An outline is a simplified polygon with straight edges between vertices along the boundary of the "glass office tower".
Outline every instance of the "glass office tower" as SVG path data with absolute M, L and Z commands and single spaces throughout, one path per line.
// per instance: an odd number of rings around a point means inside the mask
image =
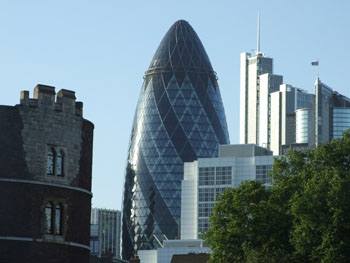
M 327 143 L 332 139 L 341 137 L 344 131 L 347 129 L 349 120 L 348 114 L 350 107 L 350 98 L 338 93 L 322 82 L 317 78 L 315 85 L 316 102 L 315 113 L 315 133 L 316 145 Z
M 183 178 L 183 163 L 192 161 L 202 157 L 217 157 L 218 145 L 229 143 L 229 139 L 224 110 L 218 85 L 217 78 L 202 44 L 194 30 L 186 21 L 180 20 L 171 27 L 161 42 L 144 77 L 144 81 L 138 103 L 132 130 L 124 188 L 122 225 L 122 254 L 124 259 L 130 259 L 137 250 L 157 248 L 164 239 L 174 239 L 179 238 L 180 229 L 181 195 L 181 182 Z

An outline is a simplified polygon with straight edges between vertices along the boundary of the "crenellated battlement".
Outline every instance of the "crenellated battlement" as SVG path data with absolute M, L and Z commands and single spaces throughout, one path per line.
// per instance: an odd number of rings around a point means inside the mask
M 32 107 L 45 107 L 52 108 L 57 111 L 70 112 L 75 114 L 79 116 L 83 116 L 83 103 L 76 100 L 75 92 L 70 90 L 64 89 L 59 90 L 56 95 L 55 87 L 41 84 L 38 84 L 34 89 L 33 98 L 30 98 L 30 94 L 28 90 L 21 91 L 20 96 L 20 105 Z

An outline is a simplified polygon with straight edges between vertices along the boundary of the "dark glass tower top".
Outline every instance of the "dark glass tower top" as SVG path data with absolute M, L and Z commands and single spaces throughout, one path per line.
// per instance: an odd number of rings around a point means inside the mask
M 228 144 L 229 140 L 224 110 L 215 72 L 212 67 L 202 44 L 194 30 L 186 21 L 180 20 L 171 27 L 162 40 L 145 75 L 137 107 L 132 130 L 124 188 L 123 204 L 122 245 L 124 259 L 128 259 L 137 254 L 137 250 L 147 250 L 157 248 L 164 239 L 180 239 L 181 193 L 181 182 L 183 178 L 183 169 L 184 162 L 189 162 L 201 157 L 213 157 L 217 156 L 219 144 Z
M 184 20 L 180 20 L 175 23 L 172 26 L 163 38 L 152 60 L 147 73 L 158 71 L 170 70 L 173 71 L 183 71 L 184 69 L 205 72 L 209 72 L 214 71 L 204 48 L 198 36 L 189 23 Z

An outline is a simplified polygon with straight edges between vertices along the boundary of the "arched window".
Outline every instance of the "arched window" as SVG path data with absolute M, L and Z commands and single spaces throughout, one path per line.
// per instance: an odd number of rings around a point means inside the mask
M 53 217 L 53 204 L 50 202 L 48 202 L 45 207 L 45 233 L 49 234 L 53 234 L 53 222 L 54 218 Z
M 63 206 L 60 204 L 56 204 L 55 209 L 55 235 L 61 235 L 62 233 L 62 220 Z
M 61 151 L 58 151 L 56 158 L 56 176 L 64 176 L 64 154 L 63 150 L 59 150 Z
M 52 147 L 51 147 L 48 152 L 47 157 L 47 175 L 53 176 L 55 172 L 55 166 L 56 152 L 54 148 Z

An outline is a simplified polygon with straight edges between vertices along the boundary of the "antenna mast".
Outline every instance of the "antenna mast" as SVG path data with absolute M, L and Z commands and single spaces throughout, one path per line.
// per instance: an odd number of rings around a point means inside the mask
M 256 54 L 259 54 L 260 52 L 260 12 L 258 12 L 257 23 L 257 45 Z

